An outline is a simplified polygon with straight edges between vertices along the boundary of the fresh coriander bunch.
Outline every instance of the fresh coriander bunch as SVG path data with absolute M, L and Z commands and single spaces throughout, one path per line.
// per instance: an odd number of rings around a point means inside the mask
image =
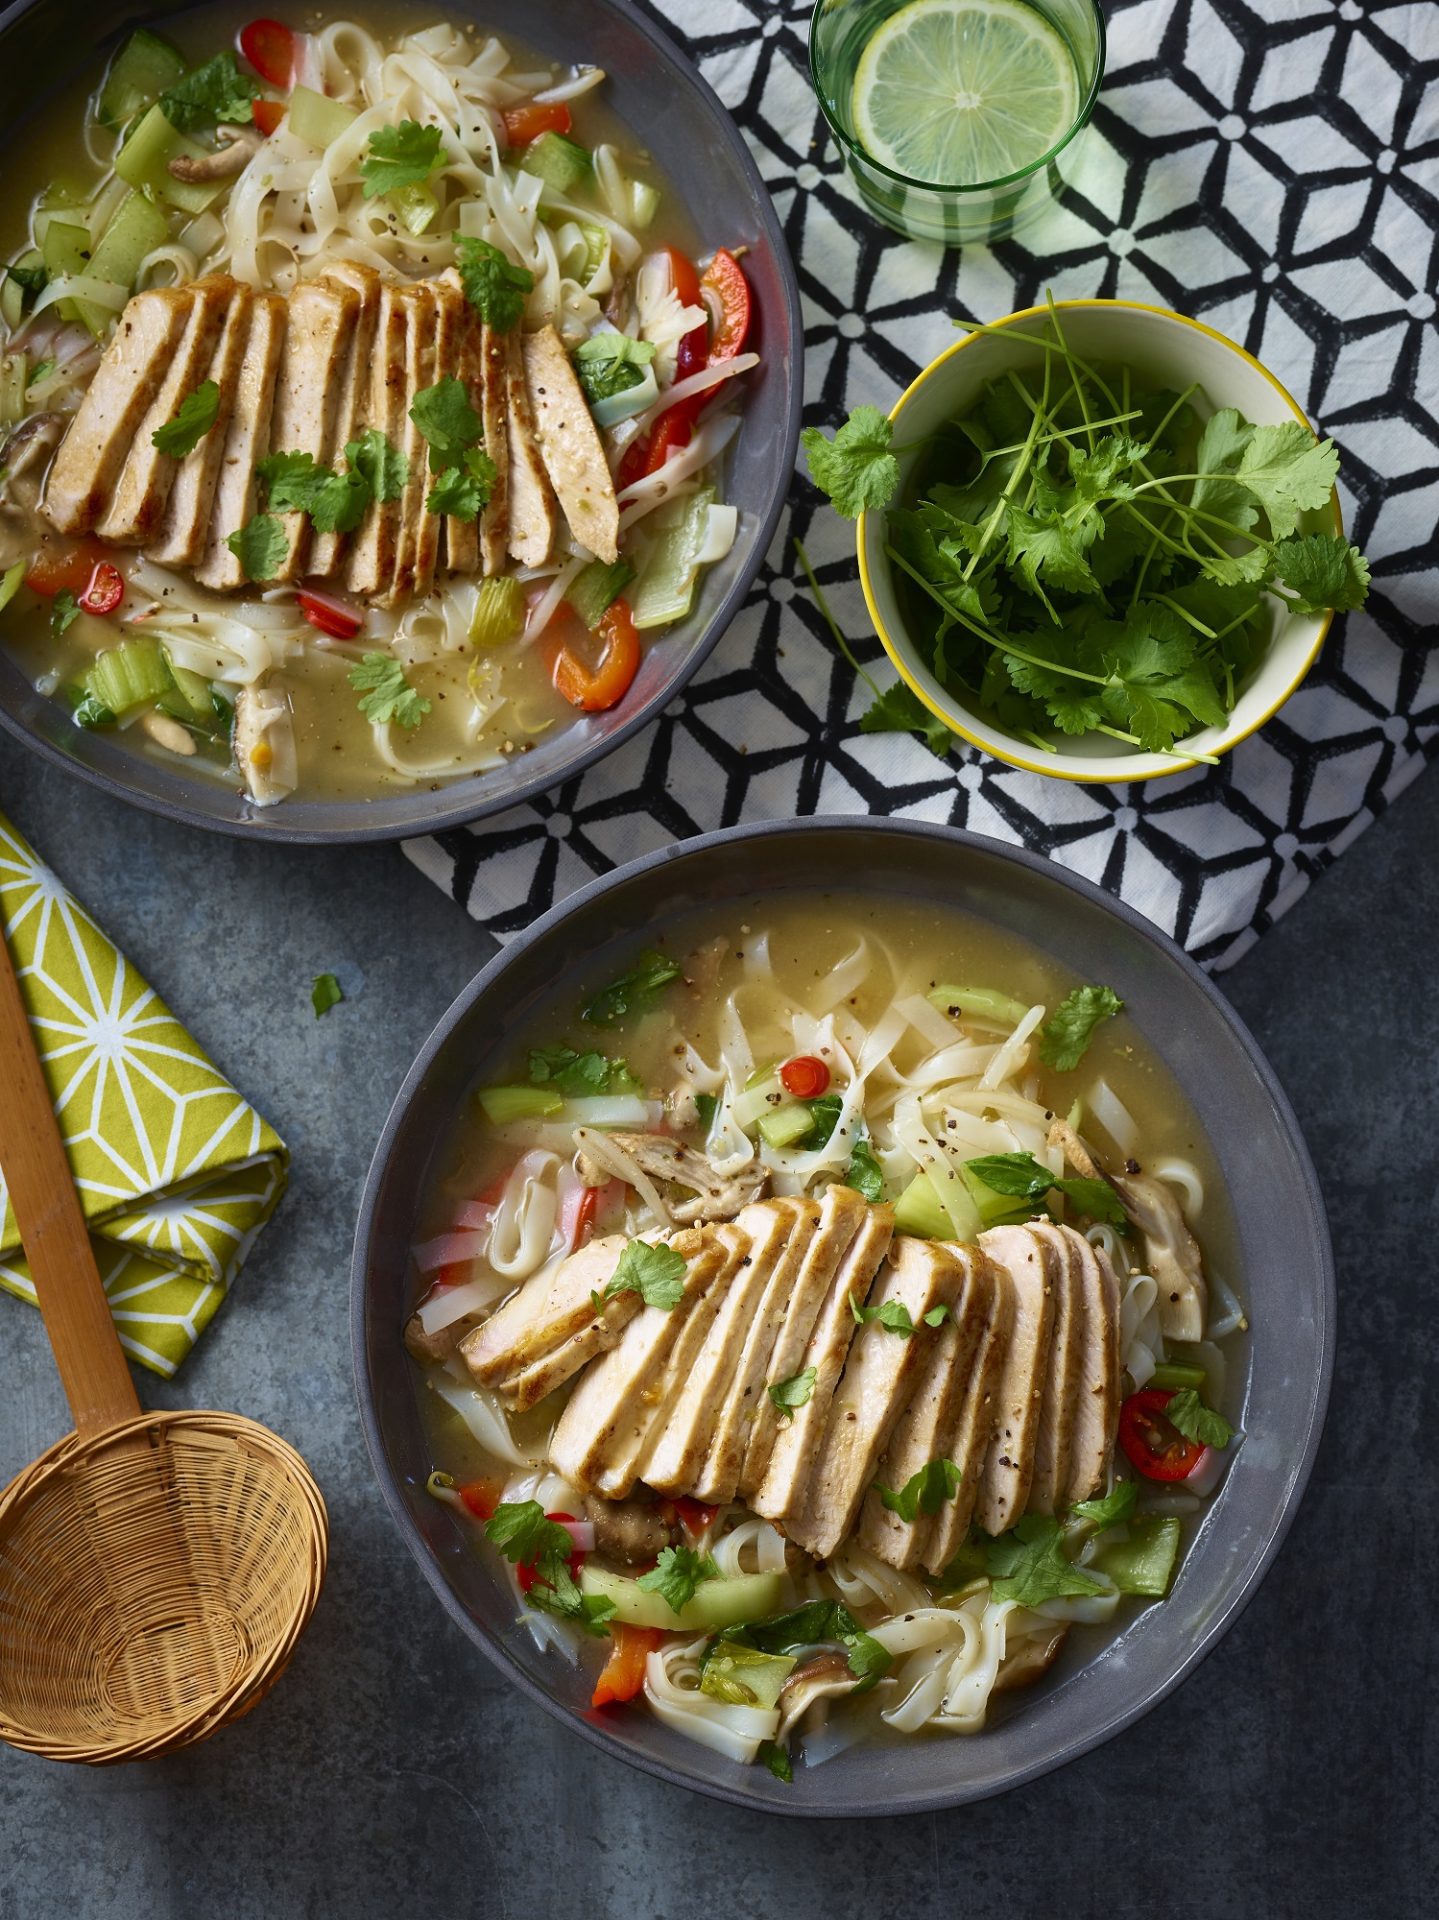
M 1136 752 L 1204 758 L 1178 744 L 1203 727 L 1223 727 L 1266 658 L 1281 619 L 1358 608 L 1368 592 L 1369 569 L 1362 555 L 1339 534 L 1311 529 L 1332 498 L 1338 453 L 1298 420 L 1258 426 L 1230 405 L 1216 409 L 1199 379 L 1167 385 L 1120 359 L 1076 352 L 1054 304 L 1036 326 L 971 329 L 1027 342 L 1022 363 L 1007 365 L 922 441 L 893 447 L 891 422 L 874 407 L 859 407 L 832 438 L 811 428 L 802 436 L 812 478 L 846 516 L 878 512 L 905 633 L 942 688 L 997 729 L 1052 754 L 1084 736 L 1102 736 Z M 940 752 L 951 744 L 948 731 L 905 686 L 877 695 L 864 728 L 915 728 Z M 911 455 L 902 485 L 899 454 Z

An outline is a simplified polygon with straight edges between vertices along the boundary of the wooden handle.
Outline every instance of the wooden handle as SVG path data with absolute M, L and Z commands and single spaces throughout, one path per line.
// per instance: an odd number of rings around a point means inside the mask
M 141 1410 L 102 1286 L 45 1077 L 37 1053 L 15 970 L 0 922 L 0 1160 L 59 1373 L 79 1433 L 87 1435 L 136 1416 Z

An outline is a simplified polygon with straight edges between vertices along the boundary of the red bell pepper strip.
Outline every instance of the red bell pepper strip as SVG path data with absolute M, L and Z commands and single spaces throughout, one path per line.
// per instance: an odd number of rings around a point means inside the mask
M 719 1510 L 718 1506 L 706 1504 L 687 1496 L 680 1496 L 672 1502 L 675 1517 L 691 1539 L 697 1539 L 711 1527 Z
M 107 560 L 95 566 L 88 584 L 79 597 L 78 604 L 86 613 L 101 616 L 110 614 L 120 605 L 125 593 L 125 580 L 118 567 Z
M 281 22 L 262 18 L 250 22 L 239 31 L 240 50 L 248 63 L 265 81 L 287 91 L 292 87 L 295 59 L 295 40 L 292 31 Z
M 593 1228 L 601 1189 L 597 1187 L 586 1187 L 583 1191 L 576 1215 L 571 1251 L 575 1250 L 587 1241 Z
M 362 630 L 366 621 L 363 613 L 338 597 L 317 590 L 301 588 L 297 594 L 300 611 L 309 624 L 328 636 L 343 640 L 354 639 Z
M 77 544 L 47 541 L 33 560 L 24 578 L 24 584 L 32 591 L 45 598 L 53 598 L 64 590 L 78 595 L 86 590 L 97 569 L 108 561 L 110 549 L 97 539 L 87 538 Z
M 1132 1394 L 1121 1407 L 1118 1438 L 1126 1456 L 1137 1472 L 1151 1480 L 1168 1482 L 1183 1481 L 1197 1465 L 1204 1451 L 1201 1444 L 1184 1436 L 1164 1418 L 1164 1410 L 1173 1397 L 1174 1390 L 1149 1388 Z
M 749 330 L 751 319 L 751 297 L 746 275 L 735 256 L 723 248 L 717 250 L 701 278 L 701 292 L 710 295 L 719 312 L 709 342 L 709 365 L 731 358 L 741 351 Z
M 666 1637 L 664 1630 L 639 1627 L 618 1622 L 611 1625 L 612 1645 L 608 1661 L 601 1673 L 592 1696 L 592 1705 L 597 1708 L 613 1702 L 626 1702 L 638 1696 L 643 1689 L 647 1656 L 662 1645 Z
M 586 712 L 605 711 L 615 706 L 633 684 L 641 658 L 640 640 L 627 604 L 623 598 L 615 600 L 602 617 L 596 630 L 603 646 L 598 664 L 592 669 L 566 644 L 561 646 L 554 659 L 553 683 L 557 691 L 572 705 Z
M 459 1486 L 454 1490 L 469 1513 L 479 1520 L 486 1521 L 492 1518 L 497 1507 L 502 1489 L 501 1483 L 493 1480 L 482 1479 Z
M 532 102 L 504 110 L 502 116 L 508 144 L 513 147 L 529 144 L 547 132 L 568 135 L 572 129 L 572 116 L 568 105 L 563 102 L 538 103 Z
M 256 98 L 252 103 L 252 118 L 255 125 L 263 135 L 267 137 L 275 132 L 284 118 L 286 111 L 286 102 L 265 98 Z

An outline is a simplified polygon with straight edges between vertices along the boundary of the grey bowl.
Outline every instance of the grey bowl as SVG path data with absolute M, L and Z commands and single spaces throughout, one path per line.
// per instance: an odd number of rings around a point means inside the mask
M 332 843 L 389 840 L 441 830 L 503 811 L 580 774 L 644 726 L 689 680 L 741 607 L 774 533 L 794 464 L 802 397 L 802 327 L 796 277 L 772 203 L 744 142 L 716 94 L 659 28 L 627 0 L 451 0 L 447 6 L 406 9 L 429 20 L 437 11 L 499 30 L 556 59 L 595 61 L 610 75 L 605 97 L 626 124 L 638 130 L 681 196 L 701 250 L 743 244 L 756 315 L 752 345 L 764 356 L 747 380 L 743 423 L 726 456 L 727 497 L 741 509 L 739 535 L 730 556 L 705 574 L 692 616 L 646 652 L 635 684 L 620 708 L 582 720 L 509 765 L 453 784 L 367 801 L 290 800 L 271 809 L 254 809 L 239 793 L 125 751 L 113 738 L 76 728 L 62 706 L 36 693 L 13 659 L 0 649 L 0 724 L 22 741 L 118 798 L 202 828 L 282 842 Z M 23 0 L 0 11 L 0 123 L 16 141 L 53 96 L 126 29 L 142 20 L 161 27 L 195 9 L 134 5 L 132 0 Z M 89 50 L 88 60 L 56 57 L 70 47 Z M 37 92 L 36 74 L 56 80 Z
M 1189 1674 L 1238 1616 L 1278 1550 L 1310 1472 L 1330 1388 L 1334 1310 L 1333 1265 L 1321 1194 L 1293 1112 L 1257 1046 L 1210 982 L 1172 942 L 1131 909 L 1039 858 L 967 833 L 929 824 L 831 819 L 740 828 L 683 843 L 606 876 L 542 918 L 474 979 L 435 1030 L 396 1099 L 368 1174 L 356 1239 L 352 1278 L 352 1338 L 361 1416 L 382 1490 L 398 1527 L 450 1616 L 528 1695 L 602 1749 L 662 1778 L 750 1807 L 815 1817 L 911 1812 L 976 1800 L 1023 1783 L 1087 1751 L 1134 1721 Z M 452 1514 L 423 1492 L 429 1465 L 402 1339 L 406 1260 L 431 1159 L 483 1061 L 583 954 L 593 975 L 677 912 L 764 892 L 856 888 L 960 906 L 1056 955 L 1079 978 L 1109 982 L 1189 1097 L 1220 1161 L 1233 1215 L 1231 1280 L 1255 1311 L 1242 1423 L 1248 1436 L 1186 1554 L 1170 1598 L 1136 1613 L 1107 1652 L 1087 1665 L 1074 1648 L 1046 1683 L 1014 1698 L 983 1736 L 848 1750 L 787 1785 L 695 1746 L 642 1712 L 595 1714 L 574 1671 L 540 1657 L 515 1621 L 509 1592 Z

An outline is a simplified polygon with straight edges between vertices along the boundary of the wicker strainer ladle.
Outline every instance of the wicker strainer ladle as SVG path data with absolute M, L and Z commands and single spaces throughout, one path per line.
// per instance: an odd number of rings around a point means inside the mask
M 0 1160 L 76 1431 L 47 1451 L 0 1493 L 0 1739 L 48 1758 L 99 1764 L 154 1756 L 201 1740 L 251 1708 L 282 1672 L 314 1608 L 326 1566 L 328 1522 L 322 1496 L 297 1452 L 261 1425 L 227 1412 L 142 1413 L 106 1301 L 6 942 L 0 928 Z

